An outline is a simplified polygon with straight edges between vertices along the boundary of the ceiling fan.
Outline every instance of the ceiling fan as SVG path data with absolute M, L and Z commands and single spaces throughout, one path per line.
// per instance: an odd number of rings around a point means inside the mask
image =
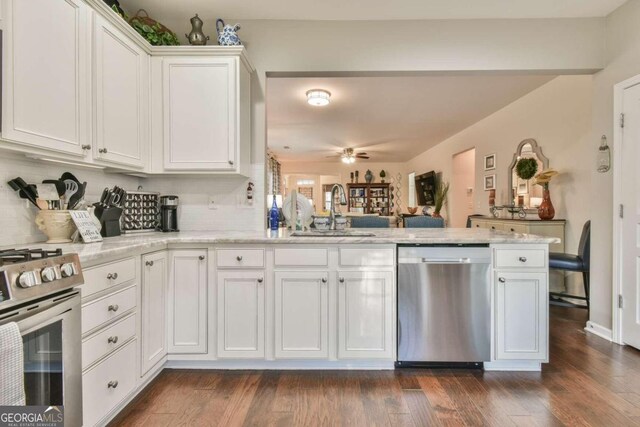
M 332 158 L 340 158 L 343 163 L 350 164 L 355 163 L 356 159 L 369 159 L 370 157 L 364 152 L 359 153 L 355 153 L 353 148 L 345 148 L 342 153 L 336 155 L 330 156 L 326 156 Z

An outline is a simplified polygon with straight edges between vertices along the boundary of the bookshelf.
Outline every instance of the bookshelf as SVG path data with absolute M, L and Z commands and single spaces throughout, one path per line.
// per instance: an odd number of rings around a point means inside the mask
M 369 184 L 363 183 L 351 183 L 347 184 L 348 194 L 348 208 L 349 212 L 368 214 L 378 214 L 384 216 L 390 216 L 390 184 L 386 183 L 373 183 Z

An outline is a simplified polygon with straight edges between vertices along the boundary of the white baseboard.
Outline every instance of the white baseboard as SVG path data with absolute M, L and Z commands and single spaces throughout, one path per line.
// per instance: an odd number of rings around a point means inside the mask
M 542 362 L 538 361 L 529 361 L 525 360 L 521 361 L 515 360 L 510 361 L 502 361 L 484 362 L 484 370 L 487 371 L 535 371 L 533 372 L 541 371 L 542 366 Z
M 196 369 L 251 370 L 325 370 L 329 369 L 342 370 L 394 370 L 394 361 L 390 360 L 327 361 L 317 360 L 282 360 L 276 361 L 254 360 L 250 359 L 248 360 L 224 360 L 208 361 L 186 360 L 170 360 L 165 364 L 165 368 L 172 369 Z
M 604 327 L 598 324 L 591 321 L 588 321 L 585 328 L 584 327 L 585 331 L 612 342 L 612 330 Z

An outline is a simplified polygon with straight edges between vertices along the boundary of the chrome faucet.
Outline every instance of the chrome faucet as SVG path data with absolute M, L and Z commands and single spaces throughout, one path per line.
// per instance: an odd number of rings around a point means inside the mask
M 335 218 L 337 214 L 336 210 L 335 201 L 335 195 L 337 190 L 340 198 L 340 205 L 347 205 L 346 193 L 344 187 L 340 184 L 334 184 L 331 190 L 330 218 L 331 222 L 330 229 L 334 230 L 336 229 Z

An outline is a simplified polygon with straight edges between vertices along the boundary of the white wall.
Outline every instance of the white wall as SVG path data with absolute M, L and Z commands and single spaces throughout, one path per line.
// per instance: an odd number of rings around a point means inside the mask
M 129 190 L 136 190 L 141 181 L 140 179 L 122 175 L 107 174 L 100 170 L 73 167 L 29 159 L 21 155 L 0 151 L 0 203 L 2 210 L 0 217 L 0 246 L 16 246 L 45 241 L 47 237 L 38 230 L 34 222 L 37 209 L 26 200 L 20 198 L 8 185 L 8 181 L 19 176 L 28 183 L 33 184 L 41 183 L 45 179 L 58 179 L 64 171 L 72 172 L 81 181 L 87 181 L 86 199 L 93 202 L 98 201 L 103 189 L 117 185 Z
M 607 328 L 612 327 L 612 240 L 613 208 L 612 203 L 613 179 L 611 171 L 605 174 L 597 173 L 595 169 L 595 156 L 601 135 L 607 135 L 611 145 L 613 138 L 613 128 L 616 123 L 613 116 L 613 85 L 640 73 L 640 0 L 630 0 L 606 18 L 606 39 L 607 65 L 605 69 L 594 76 L 592 131 L 589 150 L 592 156 L 591 166 L 592 182 L 591 192 L 597 201 L 588 206 L 592 219 L 591 286 L 591 321 Z
M 476 147 L 475 208 L 476 213 L 489 214 L 488 193 L 483 190 L 484 175 L 483 156 L 496 153 L 496 169 L 485 174 L 497 174 L 496 197 L 498 203 L 508 196 L 508 169 L 518 144 L 526 138 L 536 139 L 543 152 L 550 159 L 550 165 L 562 173 L 551 184 L 551 197 L 556 209 L 556 218 L 567 219 L 566 246 L 567 252 L 576 251 L 583 223 L 591 217 L 591 206 L 599 204 L 600 196 L 591 191 L 591 173 L 594 168 L 593 150 L 591 133 L 592 76 L 560 76 L 493 114 L 418 156 L 408 163 L 406 172 L 415 171 L 421 173 L 431 170 L 442 172 L 445 180 L 452 181 L 452 159 L 455 154 Z
M 467 217 L 475 212 L 475 202 L 474 198 L 477 191 L 476 184 L 476 171 L 475 162 L 476 158 L 475 151 L 475 147 L 459 153 L 452 155 L 452 173 L 448 201 L 450 205 L 451 220 L 450 225 L 452 227 L 464 228 L 466 225 Z

